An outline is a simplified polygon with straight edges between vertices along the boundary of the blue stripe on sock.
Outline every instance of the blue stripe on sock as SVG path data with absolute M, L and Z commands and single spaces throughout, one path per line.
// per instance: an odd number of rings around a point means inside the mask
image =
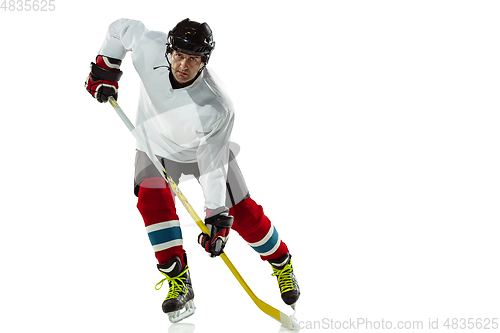
M 272 236 L 269 239 L 266 243 L 260 246 L 252 247 L 253 249 L 259 253 L 265 253 L 271 250 L 277 243 L 279 239 L 279 236 L 277 231 L 276 228 L 272 227 L 274 228 Z
M 172 227 L 148 233 L 148 237 L 149 237 L 152 247 L 153 246 L 164 243 L 174 240 L 178 239 L 182 239 L 182 235 L 181 228 L 177 226 L 173 227 Z

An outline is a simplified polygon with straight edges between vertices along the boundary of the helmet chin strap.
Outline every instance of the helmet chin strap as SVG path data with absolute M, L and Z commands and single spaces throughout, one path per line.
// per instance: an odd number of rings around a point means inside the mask
M 168 53 L 168 50 L 165 55 L 168 65 L 169 66 L 167 66 L 170 71 L 171 69 L 171 63 L 170 59 L 171 57 L 171 53 Z
M 203 65 L 199 70 L 197 75 L 202 72 L 205 68 L 206 67 L 206 63 L 203 63 Z

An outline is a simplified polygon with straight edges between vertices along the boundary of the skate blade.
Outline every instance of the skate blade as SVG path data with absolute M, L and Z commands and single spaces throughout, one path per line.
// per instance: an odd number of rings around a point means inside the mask
M 168 316 L 171 323 L 176 323 L 185 319 L 194 314 L 196 309 L 193 300 L 189 300 L 185 305 L 184 309 L 171 312 L 168 313 Z

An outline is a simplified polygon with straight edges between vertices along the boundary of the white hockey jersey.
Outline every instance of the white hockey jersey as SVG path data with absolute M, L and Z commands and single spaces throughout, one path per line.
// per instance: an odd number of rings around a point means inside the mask
M 194 83 L 185 88 L 173 89 L 171 85 L 165 56 L 167 36 L 164 32 L 150 31 L 139 21 L 121 18 L 110 25 L 99 54 L 121 60 L 125 58 L 126 53 L 130 51 L 133 64 L 141 79 L 141 85 L 136 122 L 137 131 L 146 130 L 148 142 L 155 154 L 180 163 L 198 163 L 201 175 L 199 180 L 203 190 L 205 201 L 205 209 L 214 209 L 225 205 L 227 164 L 229 155 L 229 142 L 234 120 L 234 113 L 232 104 L 213 72 L 207 66 Z

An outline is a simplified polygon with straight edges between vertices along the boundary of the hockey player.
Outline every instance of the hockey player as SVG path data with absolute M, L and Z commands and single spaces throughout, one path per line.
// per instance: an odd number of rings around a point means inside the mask
M 247 186 L 229 145 L 234 119 L 234 110 L 230 100 L 214 73 L 207 65 L 215 45 L 210 27 L 205 23 L 200 23 L 186 19 L 180 22 L 167 34 L 146 29 L 143 23 L 128 19 L 119 19 L 110 25 L 104 41 L 86 82 L 86 90 L 100 102 L 107 102 L 110 96 L 118 98 L 118 83 L 122 74 L 120 66 L 127 52 L 131 53 L 132 62 L 141 79 L 140 95 L 135 128 L 144 129 L 149 144 L 163 165 L 167 173 L 178 184 L 181 174 L 194 175 L 200 184 L 205 198 L 205 223 L 211 235 L 201 233 L 197 240 L 213 258 L 223 252 L 231 229 L 235 230 L 260 255 L 261 259 L 269 262 L 277 279 L 283 301 L 287 304 L 294 306 L 299 297 L 300 293 L 287 246 L 280 238 L 276 229 L 258 204 L 251 198 Z M 137 207 L 143 218 L 147 232 L 158 262 L 157 268 L 165 277 L 155 286 L 159 290 L 166 280 L 169 284 L 169 292 L 161 307 L 173 323 L 194 313 L 194 295 L 180 226 L 176 212 L 174 195 L 169 186 L 143 151 L 136 152 L 134 193 L 138 198 Z

